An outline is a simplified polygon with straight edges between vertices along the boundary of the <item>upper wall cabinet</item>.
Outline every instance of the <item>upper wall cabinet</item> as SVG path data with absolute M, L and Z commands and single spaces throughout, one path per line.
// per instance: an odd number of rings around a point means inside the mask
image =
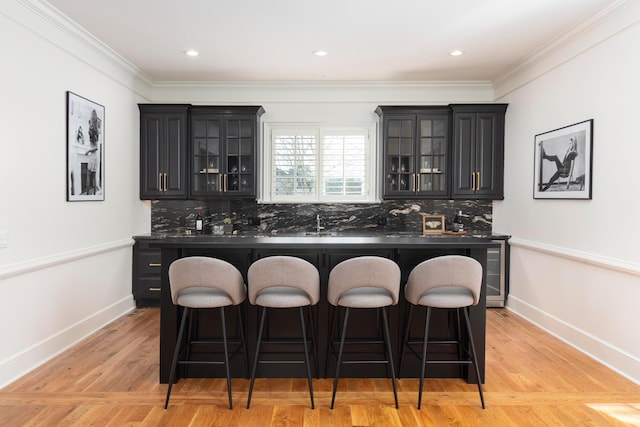
M 255 198 L 257 185 L 257 148 L 260 116 L 265 112 L 260 106 L 237 106 L 229 107 L 207 106 L 192 106 L 188 104 L 139 104 L 140 114 L 140 199 L 173 199 L 226 197 L 243 198 Z
M 446 107 L 409 107 L 381 106 L 375 111 L 382 118 L 381 134 L 382 148 L 382 178 L 383 198 L 388 199 L 413 198 L 447 198 L 449 193 L 449 124 L 450 110 Z
M 189 198 L 218 198 L 222 197 L 245 198 L 256 198 L 258 169 L 257 164 L 259 118 L 264 112 L 263 108 L 258 106 L 216 107 L 202 106 L 204 107 L 192 107 L 190 111 L 190 175 Z
M 504 143 L 505 112 L 508 104 L 456 104 L 450 106 L 453 113 L 453 176 L 452 199 L 503 199 Z
M 186 150 L 187 136 L 187 113 L 189 105 L 140 104 L 140 199 L 184 199 L 187 195 Z

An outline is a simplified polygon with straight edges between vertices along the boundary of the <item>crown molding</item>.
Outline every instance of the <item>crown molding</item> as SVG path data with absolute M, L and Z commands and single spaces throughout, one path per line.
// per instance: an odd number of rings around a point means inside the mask
M 518 62 L 512 65 L 509 70 L 500 75 L 492 81 L 496 95 L 496 100 L 521 87 L 588 50 L 632 25 L 640 21 L 639 4 L 638 0 L 616 0 L 587 19 L 576 25 L 530 54 Z
M 160 88 L 247 88 L 253 89 L 257 88 L 284 89 L 296 88 L 311 89 L 319 88 L 323 89 L 332 88 L 344 89 L 345 88 L 364 89 L 371 88 L 386 89 L 425 88 L 430 89 L 434 88 L 463 87 L 469 87 L 492 88 L 492 82 L 488 81 L 400 81 L 396 82 L 384 81 L 156 81 L 153 87 Z
M 11 19 L 17 22 L 25 28 L 38 35 L 67 53 L 103 74 L 109 78 L 138 92 L 140 88 L 134 83 L 139 83 L 149 88 L 153 87 L 154 81 L 140 69 L 53 6 L 44 0 L 14 0 L 29 12 L 30 16 L 21 15 L 22 20 L 11 15 Z M 98 61 L 99 65 L 90 60 L 79 52 L 78 48 L 90 52 L 90 58 Z M 37 18 L 41 22 L 34 22 L 33 17 Z M 43 20 L 47 25 L 41 25 Z

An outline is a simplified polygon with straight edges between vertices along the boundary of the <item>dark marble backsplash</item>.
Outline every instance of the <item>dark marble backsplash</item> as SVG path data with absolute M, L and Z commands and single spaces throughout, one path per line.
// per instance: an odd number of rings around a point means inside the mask
M 271 234 L 311 231 L 316 231 L 316 216 L 320 215 L 324 231 L 354 232 L 378 230 L 388 232 L 422 232 L 422 213 L 446 215 L 446 228 L 450 230 L 450 225 L 456 212 L 462 210 L 464 229 L 476 233 L 492 233 L 492 202 L 483 200 L 389 200 L 374 204 L 259 204 L 253 200 L 184 200 L 178 201 L 158 200 L 152 202 L 151 211 L 152 233 L 180 233 L 193 229 L 197 212 L 200 208 L 205 221 L 205 232 L 211 233 L 211 225 L 222 225 L 225 218 L 230 218 L 236 230 L 240 232 L 251 232 Z

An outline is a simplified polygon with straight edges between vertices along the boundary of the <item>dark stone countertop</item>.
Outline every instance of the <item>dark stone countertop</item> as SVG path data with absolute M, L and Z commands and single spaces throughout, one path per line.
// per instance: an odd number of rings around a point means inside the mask
M 462 236 L 441 234 L 428 235 L 424 236 L 420 233 L 412 232 L 391 232 L 387 233 L 378 231 L 372 232 L 323 232 L 319 234 L 311 232 L 305 232 L 274 234 L 265 234 L 246 232 L 239 234 L 218 235 L 206 234 L 192 234 L 152 233 L 134 236 L 134 240 L 158 240 L 151 245 L 157 247 L 203 247 L 207 246 L 246 247 L 254 248 L 271 246 L 340 248 L 370 246 L 383 248 L 416 247 L 493 247 L 499 245 L 491 240 L 503 240 L 509 237 L 504 235 L 471 234 Z

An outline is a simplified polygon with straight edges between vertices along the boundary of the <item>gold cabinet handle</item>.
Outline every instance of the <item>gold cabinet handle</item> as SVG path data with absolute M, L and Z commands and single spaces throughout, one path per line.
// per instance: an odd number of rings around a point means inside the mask
M 417 174 L 413 173 L 415 174 L 412 174 L 412 192 L 416 192 L 417 186 Z
M 166 191 L 168 190 L 167 181 L 167 175 L 169 174 L 165 173 L 163 174 L 164 176 L 164 186 L 163 191 L 167 192 Z
M 149 263 L 148 266 L 151 267 L 161 267 L 161 263 Z
M 157 292 L 161 291 L 161 288 L 153 287 L 152 288 L 148 288 L 149 291 L 153 291 Z
M 223 192 L 226 192 L 227 190 L 227 174 L 223 174 L 224 183 L 223 184 Z
M 162 177 L 163 175 L 164 174 L 160 173 L 158 175 L 158 185 L 159 191 L 163 191 L 163 181 Z
M 476 187 L 475 189 L 476 179 L 476 172 L 472 172 L 472 191 L 475 191 Z
M 481 187 L 481 185 L 480 172 L 476 172 L 477 180 L 476 187 L 476 191 L 480 191 Z

